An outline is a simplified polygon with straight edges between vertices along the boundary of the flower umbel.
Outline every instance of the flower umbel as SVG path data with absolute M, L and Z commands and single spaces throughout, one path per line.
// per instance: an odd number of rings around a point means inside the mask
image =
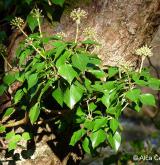
M 146 45 L 142 47 L 138 49 L 137 49 L 135 53 L 137 53 L 135 54 L 139 56 L 143 56 L 148 57 L 146 56 L 150 57 L 154 55 L 153 54 L 151 50 L 151 48 L 150 48 Z
M 75 9 L 71 12 L 70 17 L 74 20 L 72 21 L 76 21 L 77 24 L 80 24 L 81 22 L 81 18 L 85 18 L 87 16 L 87 12 L 82 9 L 78 8 L 79 9 Z
M 38 18 L 43 17 L 42 12 L 42 10 L 38 9 L 33 9 L 31 13 L 33 16 L 33 17 Z
M 23 19 L 19 17 L 15 17 L 15 18 L 11 20 L 10 24 L 14 30 L 15 27 L 17 29 L 22 28 L 24 24 L 24 20 Z
M 87 28 L 83 31 L 84 37 L 89 38 L 96 38 L 97 34 L 96 30 L 94 28 L 90 27 Z
M 58 32 L 56 35 L 61 38 L 64 38 L 68 36 L 63 32 Z

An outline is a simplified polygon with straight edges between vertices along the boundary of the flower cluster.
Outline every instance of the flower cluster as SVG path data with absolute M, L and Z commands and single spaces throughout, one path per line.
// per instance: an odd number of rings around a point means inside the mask
M 7 51 L 7 49 L 5 45 L 1 44 L 0 45 L 0 55 L 5 55 Z
M 68 36 L 63 32 L 58 32 L 56 35 L 61 38 L 64 38 Z
M 138 49 L 137 49 L 135 53 L 137 54 L 135 55 L 141 56 L 148 57 L 146 56 L 150 57 L 154 55 L 153 54 L 150 48 L 146 45 L 142 47 Z
M 15 17 L 15 18 L 11 20 L 10 24 L 14 30 L 15 27 L 17 29 L 22 28 L 24 24 L 24 20 L 23 19 L 19 17 Z
M 34 44 L 33 43 L 33 38 L 28 37 L 27 39 L 26 37 L 25 44 L 26 46 Z
M 43 17 L 42 12 L 42 10 L 38 9 L 33 9 L 31 13 L 33 16 L 33 17 L 38 18 Z
M 86 28 L 83 32 L 83 35 L 87 38 L 96 38 L 97 34 L 96 30 L 94 28 L 90 27 Z
M 87 12 L 79 8 L 77 9 L 75 9 L 71 12 L 70 17 L 74 20 L 72 21 L 76 21 L 77 24 L 80 24 L 81 22 L 81 18 L 85 18 L 87 16 Z

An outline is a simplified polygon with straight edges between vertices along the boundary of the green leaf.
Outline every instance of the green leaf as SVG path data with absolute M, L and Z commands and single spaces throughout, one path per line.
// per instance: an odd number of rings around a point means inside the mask
M 29 49 L 25 49 L 20 55 L 19 60 L 19 64 L 22 65 L 24 64 L 25 60 L 27 61 L 26 57 L 27 58 L 28 55 L 29 57 L 29 53 L 30 55 L 32 51 Z
M 62 54 L 65 49 L 67 45 L 65 43 L 61 43 L 63 44 L 57 48 L 56 51 L 55 57 L 54 60 L 56 60 L 61 54 L 62 56 Z
M 16 149 L 17 145 L 17 142 L 11 141 L 8 143 L 8 151 L 10 151 Z
M 83 125 L 85 129 L 86 128 L 88 130 L 92 130 L 94 128 L 95 122 L 92 120 L 90 120 L 86 119 Z
M 88 106 L 89 111 L 93 111 L 97 108 L 97 104 L 96 106 L 92 101 Z
M 96 118 L 94 122 L 95 124 L 93 130 L 95 131 L 103 127 L 106 127 L 107 125 L 107 119 L 103 117 L 104 118 L 97 119 Z
M 147 86 L 148 84 L 146 81 L 142 80 L 136 80 L 135 83 L 140 86 Z
M 91 153 L 90 148 L 90 141 L 88 137 L 85 137 L 85 138 L 82 143 L 82 146 L 85 152 L 89 154 Z
M 65 43 L 61 41 L 56 41 L 55 43 L 54 41 L 52 45 L 57 48 L 63 45 Z
M 29 113 L 29 117 L 32 124 L 34 124 L 37 120 L 39 116 L 40 112 L 39 103 L 37 103 L 30 109 Z
M 32 0 L 25 0 L 25 1 L 29 6 L 31 4 Z
M 29 75 L 27 79 L 28 85 L 28 89 L 32 88 L 33 86 L 37 84 L 38 80 L 38 74 L 37 73 Z
M 92 147 L 95 148 L 101 143 L 105 141 L 107 137 L 106 134 L 106 132 L 104 130 L 100 129 L 97 131 L 92 133 L 90 137 L 91 143 L 92 143 Z
M 66 0 L 51 0 L 52 2 L 53 3 L 57 5 L 60 5 L 62 7 L 65 1 Z
M 34 17 L 33 16 L 31 13 L 27 16 L 27 22 L 29 26 L 29 28 L 31 29 L 32 33 L 38 25 L 38 22 L 36 18 Z
M 110 67 L 108 70 L 108 74 L 109 78 L 110 78 L 116 75 L 119 71 L 117 67 Z
M 72 53 L 71 51 L 65 51 L 63 55 L 62 55 L 57 59 L 56 66 L 57 68 L 60 67 L 60 66 L 65 64 L 67 60 L 70 56 Z
M 108 108 L 110 105 L 110 97 L 109 92 L 106 92 L 101 99 L 102 103 Z
M 143 102 L 141 103 L 145 105 L 156 106 L 156 103 L 155 98 L 152 94 L 146 93 L 148 94 L 144 94 L 140 95 L 140 101 Z
M 86 44 L 93 45 L 93 44 L 97 45 L 99 44 L 95 41 L 88 39 L 84 41 L 82 41 L 82 44 Z
M 57 89 L 52 92 L 52 95 L 55 100 L 63 107 L 63 92 L 61 88 L 59 86 Z
M 11 131 L 12 132 L 7 133 L 5 137 L 6 140 L 8 140 L 14 137 L 15 136 L 15 132 Z
M 88 58 L 87 55 L 83 54 L 74 54 L 72 57 L 72 65 L 82 71 L 84 71 L 86 68 L 88 62 Z
M 14 97 L 14 103 L 16 104 L 21 100 L 24 95 L 24 91 L 21 89 L 19 89 L 16 93 Z
M 159 90 L 160 88 L 160 79 L 152 78 L 151 77 L 148 81 L 149 87 L 155 90 Z
M 17 145 L 17 143 L 21 140 L 21 136 L 17 134 L 18 135 L 14 135 L 10 141 L 9 140 L 8 149 L 10 151 L 16 149 Z
M 81 129 L 77 131 L 73 133 L 73 134 L 70 141 L 70 145 L 74 146 L 85 134 L 87 132 L 83 129 Z
M 13 108 L 8 108 L 5 112 L 2 119 L 3 121 L 7 116 L 7 118 L 12 115 L 15 111 L 15 109 Z
M 126 93 L 126 97 L 130 100 L 134 102 L 137 102 L 139 99 L 140 93 L 141 95 L 141 90 L 139 89 L 133 89 L 127 92 Z
M 118 120 L 117 120 L 113 118 L 113 119 L 110 120 L 110 127 L 112 130 L 114 134 L 117 129 L 119 125 L 119 124 Z
M 4 133 L 6 129 L 6 127 L 2 125 L 0 125 L 0 133 Z
M 72 82 L 74 78 L 78 76 L 77 72 L 74 70 L 70 64 L 66 64 L 61 66 L 60 66 L 58 70 L 58 71 L 60 75 L 61 76 L 65 79 L 71 84 L 71 82 Z
M 6 75 L 5 75 L 3 79 L 3 82 L 7 85 L 11 85 L 15 80 L 15 74 L 11 73 L 13 74 L 10 73 Z
M 107 138 L 108 138 L 108 141 L 113 149 L 117 152 L 120 146 L 121 140 L 121 135 L 117 132 L 116 131 L 113 137 L 112 134 L 109 134 Z
M 68 87 L 64 95 L 64 101 L 69 108 L 72 109 L 73 109 L 74 105 L 82 98 L 83 94 L 83 90 L 77 86 L 76 87 L 73 83 L 70 88 L 70 90 Z
M 100 79 L 100 78 L 104 78 L 106 75 L 104 71 L 99 69 L 100 70 L 89 70 L 89 72 L 97 78 Z
M 27 141 L 31 139 L 30 134 L 28 132 L 24 132 L 22 135 L 22 138 Z
M 3 83 L 1 86 L 0 84 L 0 95 L 1 97 L 6 90 L 7 88 L 7 85 L 6 87 Z

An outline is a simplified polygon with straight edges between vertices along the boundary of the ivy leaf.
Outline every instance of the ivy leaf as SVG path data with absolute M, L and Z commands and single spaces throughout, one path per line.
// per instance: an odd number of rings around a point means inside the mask
M 17 142 L 13 141 L 10 141 L 8 144 L 8 151 L 10 151 L 16 149 L 17 145 Z
M 27 22 L 29 26 L 29 28 L 31 29 L 32 33 L 38 25 L 38 22 L 36 18 L 35 19 L 31 13 L 27 16 Z
M 100 79 L 100 78 L 104 78 L 106 75 L 104 71 L 99 69 L 100 70 L 89 70 L 89 72 L 97 78 Z
M 99 44 L 95 41 L 88 39 L 84 41 L 82 41 L 82 44 L 86 44 L 93 45 L 93 44 L 97 45 Z
M 130 91 L 126 92 L 126 97 L 130 100 L 134 102 L 137 102 L 139 99 L 140 93 L 141 95 L 141 90 L 139 89 L 131 89 L 133 90 L 128 90 Z
M 24 95 L 24 91 L 21 89 L 19 89 L 16 93 L 14 97 L 14 103 L 16 104 L 21 100 Z
M 69 108 L 72 109 L 73 109 L 74 105 L 80 100 L 83 95 L 83 90 L 77 86 L 76 87 L 73 83 L 70 88 L 67 88 L 66 92 L 64 94 L 64 101 Z
M 20 65 L 24 64 L 25 61 L 27 57 L 31 52 L 31 50 L 29 49 L 27 49 L 23 51 L 20 55 L 19 59 L 19 63 Z
M 32 88 L 33 86 L 37 84 L 38 80 L 38 74 L 36 73 L 34 74 L 32 74 L 27 77 L 28 87 L 28 89 Z
M 59 86 L 57 89 L 52 92 L 52 95 L 55 100 L 63 107 L 63 92 L 61 88 Z
M 88 62 L 88 58 L 87 55 L 83 54 L 74 54 L 72 57 L 72 65 L 77 68 L 83 72 L 86 68 Z
M 108 108 L 110 105 L 110 97 L 109 92 L 106 92 L 102 98 L 101 99 L 102 103 Z
M 7 120 L 9 116 L 10 117 L 15 111 L 15 109 L 13 108 L 8 108 L 5 112 L 2 118 L 2 123 L 5 119 L 6 122 L 6 118 Z
M 103 127 L 106 127 L 107 125 L 107 119 L 105 118 L 99 118 L 101 119 L 97 119 L 93 122 L 95 123 L 93 130 L 95 131 Z
M 39 116 L 40 112 L 39 103 L 37 103 L 30 109 L 29 113 L 29 117 L 32 124 L 34 124 L 37 120 Z
M 65 49 L 67 45 L 64 43 L 62 43 L 61 46 L 59 46 L 56 50 L 55 58 L 53 59 L 55 60 L 62 54 Z
M 6 90 L 7 88 L 7 86 L 3 84 L 1 85 L 0 86 L 0 95 L 1 97 Z
M 65 1 L 66 0 L 51 0 L 52 2 L 53 3 L 57 5 L 60 5 L 62 7 Z
M 33 0 L 31 0 L 25 0 L 25 1 L 29 6 L 32 1 Z
M 95 122 L 92 120 L 87 120 L 89 119 L 85 120 L 84 125 L 83 123 L 84 128 L 86 128 L 88 130 L 92 130 L 94 128 Z
M 6 128 L 5 126 L 1 125 L 0 126 L 0 133 L 1 133 L 5 132 Z
M 89 154 L 91 153 L 90 148 L 90 141 L 88 137 L 85 137 L 85 138 L 82 143 L 82 146 L 85 152 Z
M 77 131 L 73 133 L 73 134 L 70 141 L 70 145 L 74 146 L 84 135 L 85 135 L 86 131 L 87 130 L 81 129 Z
M 16 149 L 17 145 L 17 143 L 21 140 L 21 136 L 18 134 L 16 135 L 14 135 L 9 142 L 8 147 L 9 152 L 10 151 Z
M 148 94 L 144 94 L 140 95 L 140 101 L 145 105 L 156 106 L 156 103 L 155 98 L 152 94 L 146 93 Z
M 70 51 L 65 51 L 64 54 L 57 59 L 56 66 L 57 68 L 61 66 L 62 65 L 64 65 L 66 61 L 70 56 L 72 52 Z
M 70 64 L 67 64 L 60 66 L 58 70 L 59 74 L 71 84 L 71 83 L 75 77 L 77 77 L 78 74 L 77 73 L 72 67 Z
M 13 74 L 10 73 L 6 75 L 5 75 L 3 79 L 3 81 L 6 85 L 10 85 L 16 80 L 15 75 L 16 74 L 11 73 Z
M 30 134 L 28 132 L 24 132 L 22 135 L 22 138 L 27 141 L 31 139 Z
M 7 133 L 5 137 L 6 140 L 8 140 L 14 137 L 15 136 L 15 132 L 11 131 L 12 132 Z
M 91 143 L 92 143 L 92 147 L 95 148 L 101 143 L 105 141 L 107 137 L 106 134 L 106 132 L 104 130 L 100 129 L 97 131 L 92 133 L 90 137 Z
M 110 127 L 112 130 L 114 134 L 117 129 L 119 125 L 119 122 L 115 119 L 114 118 L 110 120 Z
M 110 67 L 108 70 L 108 74 L 109 78 L 110 78 L 116 75 L 119 71 L 117 67 Z
M 148 81 L 149 87 L 155 90 L 159 90 L 160 88 L 160 80 L 155 78 L 150 78 Z
M 119 133 L 118 132 L 114 132 L 116 133 L 112 136 L 112 134 L 109 134 L 107 138 L 108 138 L 108 141 L 113 149 L 117 152 L 120 146 L 121 141 L 121 137 Z

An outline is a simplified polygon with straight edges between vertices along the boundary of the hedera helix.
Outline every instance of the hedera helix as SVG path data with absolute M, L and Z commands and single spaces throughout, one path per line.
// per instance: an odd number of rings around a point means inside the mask
M 124 110 L 128 108 L 139 112 L 143 105 L 147 105 L 156 107 L 156 98 L 151 94 L 142 92 L 140 86 L 150 87 L 155 90 L 160 90 L 160 80 L 150 75 L 149 70 L 142 68 L 145 57 L 152 55 L 151 49 L 145 46 L 137 50 L 135 54 L 141 56 L 142 60 L 140 68 L 136 69 L 128 64 L 121 63 L 118 67 L 109 66 L 103 67 L 101 62 L 94 50 L 99 46 L 94 29 L 90 28 L 84 30 L 84 40 L 79 41 L 79 29 L 82 18 L 85 18 L 87 14 L 84 10 L 76 9 L 71 13 L 71 17 L 76 24 L 76 31 L 75 40 L 70 42 L 65 40 L 65 36 L 62 32 L 49 37 L 45 37 L 41 30 L 41 21 L 42 15 L 40 10 L 34 9 L 32 13 L 36 20 L 37 26 L 40 32 L 27 35 L 23 29 L 24 21 L 20 18 L 16 18 L 11 21 L 11 25 L 15 28 L 19 29 L 27 39 L 21 43 L 16 53 L 17 63 L 16 69 L 11 66 L 8 61 L 7 63 L 11 69 L 3 76 L 3 82 L 0 86 L 0 93 L 1 95 L 10 89 L 16 82 L 20 83 L 19 88 L 15 91 L 11 92 L 12 99 L 9 107 L 5 109 L 1 116 L 0 129 L 1 135 L 7 142 L 8 151 L 15 149 L 18 143 L 22 140 L 29 140 L 32 138 L 31 133 L 25 130 L 21 133 L 16 133 L 16 128 L 25 124 L 38 125 L 49 120 L 45 119 L 43 114 L 47 114 L 55 123 L 57 130 L 65 131 L 67 127 L 72 127 L 72 133 L 70 136 L 70 141 L 68 145 L 73 146 L 80 144 L 85 153 L 94 154 L 98 147 L 110 145 L 117 152 L 121 142 L 120 126 L 119 119 Z M 15 114 L 21 114 L 21 119 L 17 119 Z M 48 44 L 51 49 L 46 49 Z M 3 58 L 7 61 L 5 57 L 2 51 Z M 64 117 L 67 121 L 64 123 Z M 29 26 L 32 23 L 28 22 Z

